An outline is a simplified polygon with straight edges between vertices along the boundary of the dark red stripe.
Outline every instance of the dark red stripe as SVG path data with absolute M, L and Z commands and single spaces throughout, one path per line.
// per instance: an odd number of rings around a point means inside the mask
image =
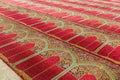
M 73 74 L 67 73 L 60 78 L 57 80 L 78 80 L 72 75 Z
M 75 44 L 81 41 L 82 40 L 86 39 L 85 38 L 84 36 L 78 36 L 76 37 L 68 42 L 71 42 L 69 43 Z
M 30 59 L 25 61 L 21 63 L 16 66 L 18 69 L 24 70 L 39 62 L 43 60 L 44 59 L 40 56 L 36 56 L 31 58 Z
M 58 56 L 53 56 L 49 58 L 36 65 L 35 65 L 32 67 L 26 70 L 25 73 L 31 77 L 33 77 L 43 71 L 55 64 L 60 60 Z
M 32 80 L 50 80 L 54 77 L 58 75 L 59 73 L 63 71 L 64 70 L 56 66 L 54 66 L 50 68 L 36 77 Z
M 93 43 L 88 46 L 87 47 L 88 50 L 93 51 L 95 50 L 103 44 L 103 43 L 96 41 L 93 42 Z
M 0 52 L 3 53 L 9 50 L 16 48 L 20 46 L 20 43 L 18 42 L 11 44 L 4 47 L 0 48 Z
M 88 46 L 90 44 L 96 40 L 97 38 L 94 36 L 90 36 L 88 37 L 82 41 L 79 42 L 78 45 L 84 47 Z
M 9 62 L 14 63 L 27 57 L 33 54 L 34 54 L 34 52 L 29 50 L 27 51 L 26 51 L 22 53 L 9 58 Z
M 34 47 L 34 44 L 28 44 L 30 43 L 26 44 L 25 44 L 21 46 L 14 49 L 8 51 L 4 53 L 3 54 L 7 57 L 9 57 L 20 53 L 28 50 L 29 49 Z
M 97 53 L 104 56 L 108 56 L 108 52 L 109 54 L 114 48 L 112 46 L 108 45 L 105 46 Z

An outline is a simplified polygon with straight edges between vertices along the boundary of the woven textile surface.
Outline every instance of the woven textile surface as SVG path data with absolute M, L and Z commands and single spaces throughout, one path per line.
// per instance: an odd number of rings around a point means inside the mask
M 120 23 L 120 1 L 118 0 L 0 0 L 0 80 L 120 80 Z

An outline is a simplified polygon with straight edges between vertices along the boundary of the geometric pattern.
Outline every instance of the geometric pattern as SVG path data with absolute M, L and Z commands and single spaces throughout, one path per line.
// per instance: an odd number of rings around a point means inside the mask
M 119 73 L 120 67 L 119 69 L 120 62 L 119 53 L 120 49 L 119 44 L 119 37 L 120 30 L 119 25 L 119 18 L 117 15 L 101 13 L 94 10 L 94 11 L 81 8 L 78 9 L 79 6 L 73 6 L 76 5 L 80 5 L 85 7 L 89 7 L 98 8 L 107 11 L 113 8 L 107 8 L 99 7 L 99 5 L 91 5 L 86 3 L 89 2 L 93 2 L 89 0 L 84 3 L 84 5 L 81 1 L 63 0 L 56 1 L 46 0 L 30 0 L 31 3 L 27 3 L 27 0 L 22 1 L 18 0 L 5 0 L 0 2 L 0 14 L 1 22 L 0 24 L 4 26 L 0 34 L 0 56 L 7 64 L 11 66 L 16 73 L 26 80 L 98 80 L 96 79 L 103 80 L 119 80 Z M 110 19 L 116 21 L 116 25 L 111 25 L 103 21 Z M 95 15 L 99 17 L 91 20 L 89 18 Z M 118 9 L 111 11 L 119 13 Z M 90 15 L 86 20 L 85 14 Z M 68 4 L 73 4 L 70 6 L 66 5 Z M 65 13 L 63 10 L 63 13 L 61 9 L 65 10 Z M 76 13 L 82 13 L 80 15 Z M 73 12 L 72 16 L 70 14 Z M 6 7 L 3 6 L 6 4 Z M 99 4 L 101 3 L 96 3 Z M 109 5 L 111 4 L 106 4 Z M 94 35 L 95 32 L 95 37 Z M 111 35 L 113 36 L 108 36 Z

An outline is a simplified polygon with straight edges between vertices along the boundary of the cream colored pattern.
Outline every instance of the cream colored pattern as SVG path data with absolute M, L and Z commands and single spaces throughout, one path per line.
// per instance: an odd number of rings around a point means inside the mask
M 0 61 L 0 80 L 23 80 L 10 68 L 1 60 Z

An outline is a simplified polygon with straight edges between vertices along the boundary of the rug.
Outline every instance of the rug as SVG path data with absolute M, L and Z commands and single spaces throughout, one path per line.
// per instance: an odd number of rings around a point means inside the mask
M 120 80 L 120 45 L 119 47 L 120 41 L 120 28 L 119 24 L 120 20 L 119 13 L 120 13 L 119 6 L 120 2 L 116 0 L 117 1 L 111 0 L 103 0 L 99 1 L 93 0 L 85 0 L 87 1 L 79 0 L 21 0 L 0 0 L 0 40 L 0 80 Z M 1 71 L 6 72 L 2 74 Z

